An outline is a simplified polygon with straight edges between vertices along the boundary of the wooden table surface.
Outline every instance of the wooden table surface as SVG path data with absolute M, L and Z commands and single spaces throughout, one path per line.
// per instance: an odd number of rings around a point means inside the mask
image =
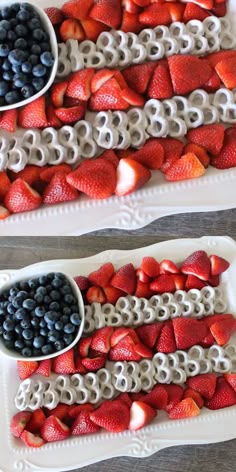
M 186 237 L 200 237 L 206 235 L 226 235 L 236 239 L 236 209 L 229 211 L 168 216 L 159 220 L 140 230 L 126 232 L 115 230 L 106 230 L 79 237 L 42 238 L 38 237 L 30 238 L 4 237 L 0 238 L 0 269 L 20 268 L 31 263 L 52 259 L 86 257 L 108 249 L 133 249 L 165 240 Z M 165 472 L 232 472 L 236 470 L 236 440 L 216 444 L 193 446 L 180 446 L 163 450 L 145 459 L 131 458 L 124 457 L 111 459 L 76 470 L 83 472 L 129 472 L 134 469 L 138 472 L 152 471 Z M 224 424 L 220 423 L 219 429 L 224 428 Z

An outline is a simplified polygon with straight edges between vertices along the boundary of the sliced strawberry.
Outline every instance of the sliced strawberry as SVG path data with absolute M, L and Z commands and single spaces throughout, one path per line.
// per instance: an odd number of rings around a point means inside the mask
M 81 22 L 83 29 L 84 30 L 86 39 L 90 40 L 95 42 L 99 36 L 103 31 L 105 31 L 109 30 L 109 27 L 107 27 L 103 24 L 98 21 L 94 20 L 93 19 L 88 17 L 87 19 L 83 20 L 81 20 Z
M 143 29 L 143 27 L 142 23 L 140 23 L 138 14 L 133 14 L 123 10 L 122 21 L 120 28 L 123 31 L 127 33 L 127 32 L 131 32 L 138 33 Z
M 185 287 L 187 276 L 183 274 L 172 274 L 173 276 L 174 281 L 175 285 L 175 290 L 185 290 Z
M 88 372 L 86 368 L 83 366 L 81 358 L 77 356 L 75 359 L 76 374 L 77 373 L 78 373 L 82 375 L 87 373 Z
M 177 139 L 171 138 L 157 138 L 158 142 L 160 143 L 163 148 L 164 152 L 164 161 L 161 167 L 161 171 L 165 173 L 174 162 L 178 160 L 181 156 L 183 151 L 184 146 L 183 142 Z
M 52 178 L 45 190 L 43 196 L 43 202 L 46 204 L 54 204 L 63 202 L 70 201 L 77 199 L 79 195 L 78 191 L 67 182 L 66 177 L 64 173 L 56 173 Z
M 142 64 L 134 65 L 128 67 L 122 71 L 123 75 L 129 86 L 129 87 L 135 91 L 140 94 L 144 94 L 146 91 L 154 70 L 156 66 L 156 62 L 147 62 L 146 64 Z
M 217 287 L 220 283 L 220 275 L 217 275 L 209 277 L 208 282 L 208 284 L 214 287 Z
M 210 260 L 206 252 L 202 250 L 198 250 L 193 253 L 185 259 L 185 260 L 182 264 L 180 269 L 182 273 L 189 275 L 189 274 L 194 275 L 199 278 L 206 281 L 208 280 L 210 273 Z
M 173 384 L 168 384 L 170 385 L 163 385 L 168 395 L 168 403 L 166 409 L 167 412 L 171 410 L 176 404 L 180 402 L 183 396 L 184 390 L 182 386 Z
M 73 278 L 75 279 L 74 280 L 81 291 L 86 290 L 91 285 L 89 279 L 87 277 L 83 276 L 77 276 Z
M 108 262 L 104 264 L 96 271 L 92 272 L 88 275 L 88 278 L 93 285 L 97 285 L 104 288 L 108 285 L 111 278 L 114 274 L 114 267 L 112 263 Z
M 231 406 L 236 404 L 236 393 L 233 389 L 225 379 L 224 377 L 218 377 L 216 383 L 216 387 L 215 392 L 211 399 L 207 400 L 206 400 L 205 404 L 206 408 L 213 410 L 219 409 Z
M 206 168 L 208 167 L 210 162 L 210 158 L 205 149 L 197 144 L 192 143 L 188 143 L 184 148 L 184 154 L 191 153 L 195 154 L 196 156 L 204 167 Z
M 117 182 L 115 192 L 115 194 L 119 196 L 123 196 L 127 195 L 140 188 L 151 178 L 151 174 L 150 170 L 145 167 L 141 164 L 130 158 L 120 159 L 117 169 Z
M 51 373 L 51 359 L 47 359 L 39 361 L 39 365 L 35 373 L 41 375 L 45 377 L 49 377 Z
M 175 281 L 173 275 L 174 274 L 163 274 L 154 279 L 150 284 L 150 288 L 153 292 L 163 294 L 161 293 L 170 292 L 174 292 L 175 290 Z
M 225 136 L 224 143 L 222 148 L 218 155 L 214 156 L 211 162 L 212 166 L 213 166 L 219 169 L 227 169 L 236 166 L 236 136 L 234 128 L 229 128 L 229 129 L 225 131 Z M 229 135 L 226 131 L 230 131 Z
M 223 83 L 225 87 L 231 90 L 235 88 L 236 86 L 236 74 L 235 70 L 236 66 L 236 59 L 232 57 L 223 60 L 216 64 L 215 69 L 218 75 Z
M 129 335 L 132 339 L 135 345 L 141 342 L 140 341 L 140 340 L 137 334 L 135 329 L 131 328 L 127 328 L 127 329 Z
M 75 372 L 74 353 L 73 349 L 69 349 L 68 351 L 62 354 L 61 354 L 53 359 L 53 363 L 52 368 L 53 372 L 54 372 L 58 374 L 71 374 Z
M 0 220 L 2 220 L 8 217 L 9 215 L 10 217 L 10 213 L 8 209 L 0 205 Z
M 140 268 L 136 270 L 136 274 L 138 281 L 139 281 L 145 284 L 149 283 L 151 279 L 143 270 L 143 269 Z
M 115 77 L 112 77 L 104 83 L 97 91 L 97 92 L 92 95 L 89 104 L 89 109 L 93 111 L 119 110 L 125 110 L 129 108 L 128 102 L 121 97 L 121 90 L 120 86 Z
M 153 355 L 153 354 L 152 350 L 148 348 L 148 347 L 143 344 L 139 342 L 138 344 L 135 344 L 135 348 L 134 348 L 137 353 L 143 358 L 147 358 L 152 359 Z
M 215 6 L 212 10 L 212 14 L 219 17 L 224 17 L 227 13 L 227 5 L 225 1 L 224 3 L 220 3 L 215 5 Z
M 204 339 L 208 332 L 208 329 L 204 321 L 200 320 L 193 319 L 187 318 L 183 318 L 179 317 L 181 318 L 176 318 L 172 320 L 177 349 L 187 349 L 196 344 L 200 343 Z
M 211 315 L 204 317 L 204 321 L 206 325 L 210 328 L 213 324 L 219 321 L 234 320 L 234 318 L 232 314 L 228 314 L 228 313 L 226 314 L 217 314 Z
M 195 0 L 195 3 L 203 8 L 210 10 L 214 7 L 213 6 L 215 0 Z
M 117 288 L 110 286 L 108 286 L 103 289 L 106 297 L 107 303 L 110 303 L 114 305 L 120 297 L 125 296 L 125 292 Z
M 18 116 L 18 124 L 23 128 L 29 129 L 36 128 L 43 128 L 47 127 L 46 104 L 45 99 L 44 95 L 26 105 L 22 108 L 20 108 Z
M 122 339 L 113 347 L 110 349 L 109 356 L 109 360 L 114 361 L 138 361 L 142 358 L 141 357 L 135 350 L 135 345 L 134 341 L 130 335 L 128 334 Z
M 40 408 L 33 412 L 29 422 L 27 424 L 27 431 L 29 431 L 31 433 L 39 433 L 45 421 L 46 417 L 42 409 Z
M 214 338 L 210 331 L 208 333 L 199 344 L 201 345 L 199 346 L 203 346 L 201 347 L 207 348 L 211 346 L 215 343 L 215 339 Z
M 139 94 L 130 88 L 126 87 L 127 88 L 122 89 L 120 93 L 121 98 L 125 100 L 129 105 L 139 107 L 143 107 L 145 102 L 145 101 L 142 95 Z
M 59 30 L 62 41 L 65 42 L 68 40 L 72 39 L 77 40 L 81 42 L 85 39 L 85 34 L 83 28 L 82 28 L 80 23 L 77 19 L 69 18 L 65 20 L 64 20 L 61 25 Z
M 90 413 L 90 418 L 94 423 L 103 428 L 109 431 L 114 433 L 121 432 L 128 429 L 130 420 L 130 413 L 129 408 L 123 401 L 117 400 L 111 401 L 106 401 L 101 404 L 97 409 Z
M 92 286 L 90 287 L 89 287 L 86 293 L 86 298 L 88 303 L 91 304 L 95 302 L 103 304 L 107 302 L 107 301 L 106 297 L 102 288 L 96 286 Z
M 147 90 L 148 97 L 158 99 L 167 99 L 172 97 L 174 93 L 171 79 L 170 74 L 168 67 L 164 67 L 166 66 L 159 64 L 161 65 L 157 65 L 153 73 L 148 87 L 148 92 Z
M 117 397 L 116 398 L 116 399 L 121 401 L 123 402 L 130 408 L 132 404 L 132 401 L 128 393 L 127 392 L 123 392 Z
M 90 86 L 92 78 L 95 72 L 93 68 L 87 68 L 74 73 L 70 78 L 68 82 L 68 85 L 66 91 L 66 96 L 70 97 L 75 98 L 82 101 L 86 101 L 90 98 L 91 94 L 91 90 Z
M 185 290 L 188 291 L 192 289 L 196 289 L 201 290 L 203 287 L 207 285 L 207 284 L 200 279 L 194 275 L 188 275 L 186 281 L 185 286 Z
M 103 159 L 107 160 L 112 163 L 115 168 L 116 169 L 119 163 L 119 159 L 115 153 L 112 149 L 107 149 L 109 150 L 105 150 L 100 156 L 99 159 Z
M 122 0 L 122 7 L 124 8 L 125 12 L 129 12 L 130 13 L 136 14 L 140 12 L 140 8 L 136 2 L 134 2 L 131 0 Z M 149 0 L 148 0 L 148 4 L 149 2 Z
M 232 373 L 228 374 L 224 374 L 224 378 L 227 382 L 233 389 L 236 393 L 236 374 Z
M 139 298 L 143 298 L 150 299 L 153 294 L 149 287 L 149 283 L 144 283 L 139 280 L 138 279 L 136 289 L 134 295 Z
M 160 272 L 160 266 L 159 262 L 153 257 L 151 256 L 144 256 L 141 263 L 141 268 L 145 274 L 152 278 L 159 276 Z
M 211 275 L 214 276 L 219 275 L 224 272 L 229 268 L 230 264 L 227 260 L 219 256 L 215 255 L 210 255 L 211 271 Z
M 89 16 L 93 19 L 102 23 L 114 29 L 118 29 L 120 25 L 121 21 L 121 4 L 120 0 L 112 0 L 112 2 L 109 0 L 103 0 L 102 2 L 98 2 L 94 4 L 89 14 Z
M 133 294 L 136 288 L 136 274 L 135 269 L 132 263 L 130 263 L 125 265 L 118 269 L 112 278 L 110 282 L 110 285 L 115 287 L 131 295 Z
M 187 388 L 184 392 L 183 399 L 190 398 L 192 398 L 199 408 L 202 408 L 204 405 L 204 401 L 201 395 L 197 391 L 190 389 L 192 388 Z
M 69 108 L 61 107 L 55 109 L 55 113 L 58 118 L 65 124 L 71 124 L 76 122 L 80 120 L 84 117 L 86 109 L 86 104 L 81 102 L 80 104 Z
M 167 5 L 171 17 L 171 21 L 173 22 L 180 21 L 181 23 L 185 9 L 185 5 L 179 3 L 171 2 Z
M 221 89 L 221 81 L 215 70 L 213 70 L 210 78 L 202 87 L 202 89 L 209 93 L 211 93 L 216 92 L 220 87 Z
M 236 328 L 236 319 L 228 320 L 223 320 L 221 321 L 219 317 L 219 321 L 217 321 L 210 326 L 210 330 L 217 343 L 221 346 L 225 345 L 230 339 Z
M 160 266 L 160 274 L 179 274 L 180 271 L 179 270 L 175 263 L 173 261 L 166 259 L 165 259 L 161 261 Z
M 24 430 L 20 438 L 24 443 L 26 445 L 29 447 L 39 448 L 45 444 L 45 442 L 41 437 L 37 436 L 26 430 Z
M 174 419 L 180 419 L 192 417 L 197 416 L 200 414 L 200 409 L 192 398 L 187 398 L 182 400 L 178 403 L 168 412 L 169 418 Z
M 23 170 L 17 173 L 13 172 L 10 173 L 10 175 L 11 181 L 15 181 L 16 179 L 20 178 L 25 181 L 25 182 L 31 186 L 33 186 L 37 185 L 40 180 L 41 168 L 37 166 L 33 165 L 27 165 Z M 7 176 L 4 178 L 3 173 L 0 172 L 0 186 L 1 184 L 0 193 L 0 201 L 1 199 L 1 194 L 2 190 L 4 192 L 7 185 L 8 185 L 8 190 L 10 186 L 10 181 Z
M 43 426 L 41 430 L 41 435 L 45 442 L 51 442 L 63 440 L 67 438 L 70 434 L 70 430 L 69 427 L 56 417 L 52 415 L 45 420 L 45 421 Z
M 55 107 L 62 107 L 64 103 L 64 98 L 68 83 L 67 81 L 62 81 L 64 82 L 59 82 L 53 83 L 53 84 L 50 91 L 50 96 L 52 104 Z
M 83 358 L 81 361 L 82 365 L 89 371 L 95 372 L 105 366 L 106 361 L 106 357 L 107 356 L 104 355 L 100 356 L 92 358 L 86 357 L 88 358 Z
M 62 421 L 68 421 L 69 417 L 69 405 L 61 403 L 59 403 L 55 408 L 46 411 L 47 416 L 51 416 L 51 415 L 55 416 Z
M 3 201 L 4 198 L 8 191 L 9 191 L 11 183 L 9 178 L 6 172 L 2 171 L 0 171 L 0 201 Z
M 197 20 L 202 21 L 210 15 L 208 12 L 199 6 L 191 2 L 188 2 L 186 5 L 183 15 L 182 20 L 185 24 L 186 23 L 192 20 Z
M 78 343 L 78 350 L 79 356 L 83 357 L 87 357 L 88 355 L 92 340 L 92 336 L 86 336 L 88 337 L 81 338 Z
M 9 110 L 3 111 L 3 112 L 0 118 L 0 129 L 7 131 L 11 133 L 15 132 L 16 130 L 17 116 L 18 114 L 17 109 L 11 109 L 13 110 Z
M 81 165 L 74 171 L 70 173 L 67 177 L 68 183 L 73 186 L 80 191 L 92 198 L 99 199 L 104 199 L 110 196 L 114 193 L 116 186 L 116 171 L 112 163 L 108 161 L 101 159 L 90 161 L 83 161 Z
M 115 329 L 111 337 L 110 341 L 111 347 L 114 347 L 116 345 L 124 338 L 129 334 L 129 329 L 125 327 L 121 327 L 116 329 Z
M 187 379 L 187 386 L 201 394 L 204 398 L 209 399 L 213 397 L 216 387 L 216 382 L 217 378 L 215 374 L 210 373 L 208 374 L 201 374 L 194 377 L 191 377 Z
M 163 163 L 164 158 L 164 154 L 163 147 L 159 144 L 161 143 L 157 142 L 155 138 L 150 138 L 152 139 L 147 140 L 145 144 L 142 147 L 142 148 L 130 155 L 130 158 L 136 161 L 149 168 L 150 169 L 160 169 L 160 168 Z
M 223 124 L 214 124 L 210 125 L 204 125 L 198 128 L 194 129 L 188 131 L 187 135 L 187 139 L 191 142 L 197 144 L 201 146 L 213 155 L 218 154 L 221 150 L 223 145 L 225 128 Z
M 133 403 L 133 401 L 139 401 L 142 397 L 142 402 L 143 400 L 143 399 L 146 395 L 146 393 L 141 391 L 139 392 L 130 392 L 129 395 Z
M 205 168 L 198 159 L 194 153 L 188 153 L 184 155 L 180 159 L 173 163 L 170 168 L 166 171 L 165 176 L 168 181 L 178 181 L 188 179 L 196 178 L 202 176 L 205 172 Z
M 144 7 L 149 5 L 150 4 L 150 0 L 133 0 L 136 5 L 140 7 Z
M 169 25 L 172 21 L 170 13 L 168 8 L 165 4 L 161 5 L 159 3 L 155 3 L 149 6 L 148 6 L 141 12 L 139 16 L 139 20 L 143 25 L 148 26 L 153 28 L 158 25 Z
M 222 50 L 209 54 L 207 57 L 208 62 L 215 68 L 216 65 L 223 60 L 229 59 L 233 58 L 234 60 L 236 57 L 236 51 L 234 50 Z
M 174 333 L 172 322 L 173 321 L 169 320 L 164 323 L 161 332 L 158 338 L 157 343 L 155 347 L 156 352 L 169 353 L 175 352 L 177 348 Z
M 135 431 L 140 429 L 149 424 L 152 420 L 157 414 L 156 410 L 146 403 L 145 403 L 141 401 L 135 401 L 134 403 L 133 401 L 130 411 L 130 422 L 128 427 L 131 431 Z
M 93 93 L 97 92 L 104 83 L 108 80 L 114 76 L 115 71 L 114 70 L 104 69 L 106 68 L 102 69 L 101 69 L 94 74 L 91 80 L 91 92 Z
M 171 79 L 172 81 L 174 92 L 179 95 L 184 95 L 191 92 L 197 88 L 201 88 L 211 77 L 212 70 L 206 59 L 201 59 L 197 57 L 189 55 L 175 55 L 168 58 L 168 62 L 170 70 Z M 192 74 L 192 70 L 194 70 L 194 74 Z
M 39 365 L 37 361 L 24 361 L 18 360 L 17 363 L 17 368 L 18 374 L 21 380 L 24 380 L 32 376 L 36 371 Z
M 40 173 L 40 179 L 44 181 L 49 183 L 51 181 L 55 174 L 60 173 L 62 173 L 67 174 L 71 172 L 71 167 L 67 164 L 65 163 L 57 165 L 48 167 L 49 168 L 43 168 L 43 171 L 40 167 L 39 169 Z
M 85 411 L 89 412 L 93 411 L 95 407 L 90 403 L 84 403 L 86 404 L 76 405 L 77 406 L 73 405 L 68 406 L 68 416 L 72 418 L 77 418 L 79 414 L 83 411 Z
M 90 347 L 95 350 L 101 353 L 107 354 L 109 351 L 111 346 L 110 343 L 110 339 L 114 329 L 112 326 L 106 326 L 98 330 L 93 334 L 91 343 Z
M 155 385 L 151 392 L 140 398 L 141 401 L 145 403 L 158 410 L 166 410 L 167 405 L 168 401 L 168 394 L 164 386 L 160 385 Z
M 79 413 L 78 417 L 77 417 L 72 425 L 71 430 L 71 434 L 77 436 L 83 435 L 86 434 L 90 434 L 95 433 L 99 431 L 100 427 L 96 424 L 90 419 L 90 414 L 91 412 L 84 410 Z
M 32 413 L 28 411 L 22 411 L 17 413 L 12 417 L 10 425 L 10 431 L 15 437 L 19 438 L 24 430 L 26 426 L 29 422 L 32 416 Z
M 66 2 L 65 2 L 62 7 L 62 11 L 64 15 L 70 18 L 74 18 L 80 20 L 86 19 L 93 4 L 93 0 L 70 0 Z
M 49 7 L 44 9 L 45 12 L 53 25 L 57 25 L 61 23 L 63 21 L 64 17 L 62 10 L 56 7 Z
M 136 330 L 136 332 L 142 343 L 152 349 L 155 345 L 157 341 L 157 339 L 162 329 L 163 325 L 163 323 L 158 322 L 160 323 L 154 323 L 146 325 L 139 326 Z

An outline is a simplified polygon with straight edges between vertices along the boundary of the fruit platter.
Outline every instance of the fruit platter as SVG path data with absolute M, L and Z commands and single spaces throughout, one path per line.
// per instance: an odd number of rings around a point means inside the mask
M 22 269 L 0 271 L 0 348 L 4 344 L 9 354 L 0 352 L 1 422 L 0 439 L 2 444 L 0 466 L 2 472 L 19 471 L 68 470 L 117 456 L 146 457 L 166 447 L 183 444 L 202 444 L 227 440 L 235 438 L 236 393 L 236 310 L 235 283 L 236 245 L 229 237 L 204 237 L 200 239 L 184 239 L 169 241 L 130 251 L 110 250 L 88 258 L 72 260 L 44 261 Z M 82 336 L 74 347 L 64 352 L 59 351 L 73 331 L 72 323 L 79 325 L 79 317 L 75 315 L 72 300 L 69 308 L 64 305 L 66 294 L 60 272 L 74 279 L 83 296 L 85 317 Z M 36 292 L 37 303 L 42 307 L 49 302 L 43 299 L 53 297 L 51 311 L 43 314 L 29 306 L 29 298 L 33 296 L 32 287 Z M 47 347 L 48 358 L 34 360 L 46 343 L 58 351 L 58 356 L 51 358 Z M 25 337 L 26 318 L 18 315 L 27 309 L 33 335 Z M 53 279 L 61 295 L 55 302 L 55 284 L 50 285 Z M 39 338 L 45 339 L 45 330 L 49 330 L 49 340 L 39 344 Z M 19 326 L 23 334 L 23 346 L 19 344 Z M 60 320 L 54 316 L 61 310 L 65 310 Z M 223 420 L 224 429 L 217 427 Z M 8 324 L 11 318 L 14 328 Z
M 137 229 L 164 215 L 194 211 L 209 211 L 234 208 L 236 138 L 235 127 L 235 91 L 236 87 L 235 66 L 236 57 L 235 4 L 233 0 L 197 0 L 193 2 L 167 1 L 153 3 L 148 0 L 105 0 L 97 2 L 90 0 L 70 1 L 51 0 L 50 5 L 45 0 L 38 2 L 42 17 L 34 8 L 33 3 L 5 1 L 1 7 L 0 58 L 1 75 L 0 98 L 0 235 L 77 235 L 103 228 Z M 29 37 L 35 25 L 35 31 L 30 41 Z

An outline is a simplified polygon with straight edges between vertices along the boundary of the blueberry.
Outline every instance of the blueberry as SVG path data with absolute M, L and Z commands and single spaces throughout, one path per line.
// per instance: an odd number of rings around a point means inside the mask
M 29 28 L 31 30 L 39 29 L 41 25 L 40 20 L 37 18 L 33 18 L 31 19 L 27 22 L 28 29 Z
M 47 284 L 47 276 L 43 275 L 44 276 L 40 276 L 38 280 L 39 280 L 39 285 L 40 283 L 41 287 L 38 288 L 37 291 L 40 290 L 44 289 L 43 288 L 42 286 L 43 286 Z
M 48 330 L 49 332 L 48 328 L 41 328 L 39 332 L 41 336 L 46 337 L 48 336 Z
M 41 319 L 39 325 L 41 328 L 46 328 L 47 324 L 45 320 L 43 319 Z
M 21 67 L 22 72 L 27 73 L 25 74 L 30 74 L 32 70 L 32 64 L 28 61 L 27 61 L 23 63 Z
M 50 323 L 55 324 L 56 321 L 58 321 L 59 315 L 57 312 L 51 310 L 51 311 L 46 312 L 45 316 L 44 318 L 47 323 Z
M 1 14 L 3 19 L 9 19 L 10 17 L 10 8 L 8 7 L 3 7 L 1 10 Z
M 18 36 L 21 37 L 27 37 L 28 33 L 28 28 L 25 26 L 21 24 L 17 24 L 15 27 L 15 31 Z
M 15 313 L 15 318 L 18 320 L 22 320 L 28 318 L 28 315 L 25 309 L 21 308 L 19 308 Z
M 43 295 L 36 293 L 34 297 L 34 300 L 39 304 L 43 303 L 44 297 Z M 28 87 L 32 87 L 30 86 L 25 86 L 24 88 Z
M 7 103 L 8 104 L 12 104 L 16 103 L 21 100 L 21 97 L 19 92 L 15 90 L 12 91 L 7 93 L 5 97 L 5 99 Z M 20 306 L 19 304 L 18 308 Z
M 5 28 L 0 28 L 0 41 L 3 41 L 7 39 L 7 30 L 3 29 Z
M 28 282 L 28 284 L 31 289 L 35 289 L 38 288 L 39 284 L 37 280 L 38 279 L 30 279 Z
M 21 351 L 24 347 L 24 343 L 23 340 L 19 339 L 15 341 L 14 345 L 16 349 Z
M 50 293 L 50 298 L 51 296 L 52 300 L 57 301 L 55 300 L 60 300 L 61 296 L 60 292 L 56 290 L 52 290 Z
M 13 331 L 4 331 L 3 334 L 3 339 L 7 341 L 8 341 L 12 340 L 14 335 Z
M 42 346 L 42 353 L 45 355 L 51 354 L 53 351 L 53 347 L 49 344 L 44 344 L 46 345 Z
M 60 311 L 60 304 L 58 302 L 54 301 L 51 303 L 50 302 L 49 309 L 55 311 Z
M 9 52 L 10 52 L 8 44 L 3 44 L 5 43 L 1 44 L 0 45 L 0 57 L 4 57 L 4 58 L 8 56 Z
M 32 72 L 35 77 L 43 77 L 45 76 L 47 72 L 46 67 L 41 64 L 40 64 L 33 66 Z
M 47 284 L 46 287 L 46 288 L 48 295 L 53 288 L 51 284 Z
M 65 302 L 69 304 L 73 304 L 74 303 L 74 299 L 73 295 L 69 294 L 66 294 L 64 297 Z
M 52 280 L 52 286 L 55 288 L 59 288 L 63 285 L 63 281 L 60 279 L 54 278 L 56 279 Z
M 57 340 L 54 344 L 54 346 L 56 351 L 60 351 L 60 350 L 64 349 L 65 345 L 64 341 L 62 340 Z
M 23 307 L 24 308 L 30 311 L 35 309 L 37 305 L 36 301 L 29 298 L 24 300 L 22 305 Z
M 40 55 L 41 53 L 41 49 L 40 45 L 36 44 L 33 44 L 31 47 L 31 53 L 36 55 Z
M 59 331 L 62 331 L 64 326 L 63 322 L 60 320 L 58 321 L 56 321 L 55 325 L 55 329 Z
M 10 292 L 9 290 L 10 296 L 14 297 L 18 294 L 19 290 L 19 289 L 15 287 L 11 287 Z
M 21 21 L 24 22 L 28 21 L 31 17 L 30 12 L 26 10 L 22 9 L 17 13 L 16 18 Z
M 51 51 L 51 47 L 49 43 L 47 42 L 41 42 L 40 46 L 41 48 L 41 50 L 42 52 Z
M 41 286 L 37 288 L 36 292 L 37 294 L 46 295 L 47 293 L 47 291 L 45 287 L 43 286 Z
M 33 97 L 31 96 L 35 95 L 35 91 L 33 87 L 30 85 L 24 85 L 26 86 L 22 87 L 21 92 L 22 96 L 27 99 L 28 98 Z M 39 302 L 39 298 L 38 298 L 35 300 Z M 38 295 L 38 297 L 43 297 L 40 295 Z
M 54 330 L 50 331 L 49 331 L 48 335 L 48 339 L 50 343 L 51 342 L 53 343 L 60 339 L 60 333 L 58 331 Z
M 74 338 L 72 334 L 66 334 L 63 336 L 63 340 L 64 340 L 66 345 L 68 346 L 69 345 L 73 342 Z
M 7 92 L 8 94 L 9 89 L 9 85 L 4 81 L 0 81 L 0 97 L 5 96 L 6 96 Z
M 23 52 L 21 49 L 14 49 L 9 53 L 8 58 L 9 60 L 13 66 L 21 66 L 26 59 L 27 59 L 27 55 L 24 50 Z
M 8 340 L 4 341 L 4 343 L 6 348 L 11 350 L 14 349 L 14 340 Z
M 48 51 L 44 52 L 40 55 L 40 57 L 41 63 L 47 67 L 52 67 L 54 63 L 54 58 L 51 52 L 46 52 Z
M 15 326 L 15 330 L 16 334 L 18 334 L 20 337 L 22 334 L 23 329 L 20 324 L 18 324 Z
M 15 49 L 19 49 L 26 50 L 28 45 L 26 39 L 22 38 L 17 38 L 14 43 L 14 47 Z
M 73 325 L 78 326 L 81 324 L 81 319 L 79 313 L 74 313 L 70 316 L 70 320 Z
M 16 19 L 17 18 L 11 18 L 10 20 L 11 28 L 14 28 L 17 24 L 18 23 Z
M 65 314 L 67 317 L 68 320 L 68 315 L 72 314 L 71 313 L 71 309 L 69 307 L 65 306 L 62 311 L 64 316 Z
M 31 357 L 32 355 L 32 349 L 29 347 L 24 347 L 21 352 L 22 356 L 27 357 Z
M 39 91 L 44 87 L 45 83 L 44 79 L 40 78 L 35 78 L 32 80 L 32 84 L 35 90 L 36 91 L 38 92 Z
M 13 314 L 14 314 L 16 310 L 14 306 L 10 303 L 9 303 L 7 307 L 7 312 L 12 315 Z
M 16 31 L 10 30 L 7 32 L 7 40 L 11 42 L 12 42 L 16 41 L 17 37 L 17 34 L 14 32 Z
M 31 327 L 31 323 L 30 319 L 24 319 L 26 320 L 22 320 L 20 323 L 20 324 L 24 331 L 25 328 L 26 329 L 30 328 Z
M 11 66 L 12 68 L 10 61 L 9 63 L 8 59 L 4 59 L 2 66 L 2 69 L 5 71 L 11 71 Z
M 9 21 L 5 19 L 4 19 L 0 21 L 0 29 L 5 29 L 7 31 L 11 29 L 11 25 Z
M 72 323 L 69 323 L 65 324 L 64 328 L 64 332 L 67 334 L 70 334 L 74 332 L 75 331 L 75 327 Z
M 31 320 L 31 325 L 36 328 L 38 328 L 40 324 L 40 322 L 39 318 L 35 317 L 34 316 Z
M 64 285 L 64 286 L 60 288 L 60 292 L 64 295 L 67 294 L 71 294 L 71 287 L 67 284 Z
M 42 336 L 36 336 L 38 337 L 34 337 L 33 342 L 33 346 L 37 349 L 41 348 L 44 345 L 45 341 L 44 337 Z
M 50 305 L 50 304 L 52 301 L 52 299 L 47 295 L 45 295 L 44 298 L 44 302 L 46 305 Z
M 35 309 L 35 315 L 40 318 L 44 317 L 44 316 L 46 312 L 45 308 L 43 307 L 37 306 Z
M 4 321 L 3 326 L 4 330 L 8 332 L 11 331 L 13 331 L 15 327 L 15 324 L 13 320 L 9 319 L 8 319 Z
M 17 88 L 21 88 L 25 86 L 27 83 L 28 79 L 27 75 L 22 72 L 19 73 L 14 75 L 13 80 L 14 84 Z
M 27 340 L 31 340 L 34 336 L 34 333 L 32 329 L 27 328 L 23 330 L 22 334 L 23 338 Z
M 26 10 L 30 12 L 32 14 L 36 15 L 34 8 L 28 3 L 22 2 L 20 5 L 20 9 L 22 10 Z
M 69 321 L 69 316 L 65 315 L 63 315 L 60 319 L 63 323 L 64 324 L 68 323 Z
M 21 281 L 19 285 L 19 286 L 22 292 L 23 290 L 24 294 L 27 294 L 29 289 L 29 287 L 27 281 Z

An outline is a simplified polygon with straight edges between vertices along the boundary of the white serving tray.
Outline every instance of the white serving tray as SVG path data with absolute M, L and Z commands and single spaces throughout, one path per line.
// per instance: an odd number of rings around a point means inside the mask
M 103 432 L 49 444 L 37 450 L 28 448 L 22 443 L 11 436 L 9 429 L 10 419 L 15 412 L 14 399 L 19 383 L 15 362 L 2 357 L 0 361 L 0 462 L 0 472 L 59 472 L 83 467 L 89 464 L 113 457 L 121 456 L 146 457 L 164 448 L 177 445 L 196 444 L 203 444 L 229 440 L 236 437 L 235 423 L 236 419 L 236 406 L 214 411 L 203 409 L 199 417 L 183 420 L 169 420 L 164 412 L 158 413 L 158 417 L 148 426 L 137 432 L 127 431 L 123 433 L 115 434 Z M 144 255 L 152 255 L 159 260 L 169 258 L 176 262 L 180 262 L 195 250 L 201 249 L 206 250 L 209 255 L 215 253 L 229 260 L 231 264 L 227 272 L 223 274 L 221 285 L 227 297 L 229 311 L 236 315 L 236 243 L 228 237 L 204 237 L 200 239 L 182 239 L 158 243 L 148 247 L 126 251 L 109 250 L 88 258 L 73 260 L 62 260 L 38 263 L 21 270 L 22 276 L 26 276 L 34 270 L 45 268 L 45 270 L 62 270 L 72 276 L 79 275 L 86 275 L 93 270 L 97 270 L 104 261 L 112 261 L 117 268 L 131 260 L 137 267 Z M 19 270 L 0 271 L 0 286 L 5 282 L 10 280 Z M 231 341 L 236 342 L 236 335 Z M 224 428 L 219 427 L 224 422 Z
M 11 216 L 5 220 L 0 222 L 0 236 L 26 236 L 30 235 L 53 236 L 74 236 L 105 228 L 115 228 L 127 230 L 133 230 L 145 226 L 158 218 L 172 214 L 192 212 L 214 211 L 235 208 L 236 169 L 226 170 L 218 170 L 210 167 L 204 176 L 197 179 L 175 183 L 165 181 L 164 176 L 158 171 L 153 172 L 152 178 L 144 188 L 126 197 L 113 197 L 100 201 L 92 200 L 84 196 L 80 198 L 75 202 L 46 206 L 34 211 Z M 236 33 L 236 0 L 229 0 L 229 16 Z M 64 0 L 36 0 L 36 4 L 43 8 L 50 6 L 61 6 Z

